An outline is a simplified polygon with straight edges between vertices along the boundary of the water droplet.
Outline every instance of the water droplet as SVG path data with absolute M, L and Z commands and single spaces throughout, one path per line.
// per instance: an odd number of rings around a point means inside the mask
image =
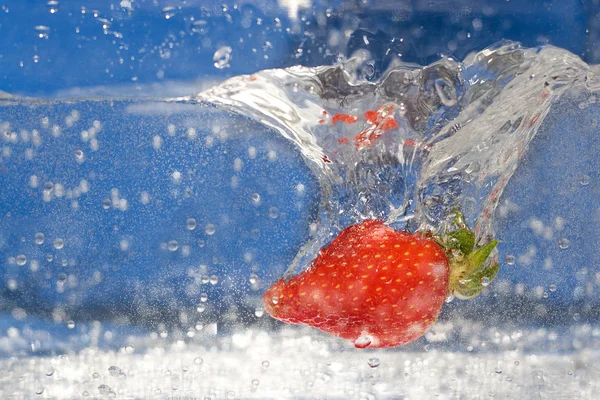
M 96 372 L 92 374 L 92 376 L 94 379 L 98 379 L 100 377 L 99 373 Z
M 508 266 L 509 265 L 514 265 L 516 260 L 514 255 L 507 255 L 505 260 Z
M 197 305 L 196 309 L 198 313 L 201 313 L 205 311 L 206 309 L 206 305 L 202 304 L 198 304 L 200 305 Z
M 273 296 L 271 300 L 273 304 L 278 304 L 279 299 L 278 296 L 274 295 L 276 296 Z
M 269 218 L 274 219 L 275 219 L 279 216 L 279 212 L 278 208 L 274 207 L 270 207 L 272 208 L 269 208 Z
M 206 284 L 209 283 L 210 279 L 208 275 L 202 275 L 201 278 L 201 282 L 202 284 Z
M 203 364 L 203 359 L 200 357 L 198 357 L 194 359 L 194 363 L 197 365 L 199 365 Z
M 177 241 L 176 240 L 173 240 L 169 241 L 167 246 L 169 251 L 172 252 L 176 252 L 179 247 L 179 245 Z
M 63 239 L 59 238 L 58 238 L 54 240 L 53 245 L 55 249 L 60 250 L 64 248 L 64 244 L 65 244 Z
M 82 394 L 83 397 L 87 397 L 89 396 L 89 392 L 87 391 L 83 391 Z
M 562 249 L 566 249 L 569 247 L 570 243 L 570 241 L 569 240 L 565 238 L 561 238 L 558 242 L 558 246 Z
M 44 387 L 42 386 L 38 383 L 36 386 L 35 393 L 38 395 L 42 395 L 44 391 Z
M 114 376 L 118 376 L 121 372 L 121 370 L 119 367 L 115 366 L 112 366 L 108 368 L 108 370 L 109 374 L 114 377 Z
M 474 350 L 474 346 L 470 344 L 468 344 L 466 348 L 468 350 L 466 351 L 472 352 Z
M 261 203 L 261 198 L 260 194 L 256 193 L 251 194 L 252 202 L 255 206 L 259 206 Z
M 254 274 L 250 274 L 249 282 L 254 285 L 255 284 L 257 283 L 259 279 L 258 275 Z
M 446 303 L 449 303 L 453 301 L 455 297 L 454 295 L 448 295 L 445 300 Z
M 18 255 L 15 259 L 16 264 L 19 266 L 23 266 L 26 264 L 27 260 L 26 256 L 22 254 L 20 255 Z
M 195 229 L 197 225 L 197 223 L 195 219 L 193 218 L 188 218 L 186 222 L 186 228 L 191 231 Z
M 372 338 L 368 335 L 361 335 L 361 336 L 357 338 L 354 342 L 355 347 L 361 349 L 368 347 L 372 342 Z
M 270 362 L 268 360 L 264 360 L 262 363 L 262 368 L 264 369 L 268 369 L 270 366 Z
M 590 181 L 590 177 L 588 175 L 584 174 L 580 176 L 579 181 L 582 186 L 586 186 L 589 185 Z
M 126 354 L 133 354 L 135 350 L 135 346 L 130 344 L 125 347 L 125 350 Z
M 550 292 L 555 292 L 557 288 L 558 287 L 554 284 L 551 284 L 549 287 Z
M 255 316 L 259 318 L 263 316 L 264 314 L 264 309 L 260 307 L 257 307 L 255 310 Z
M 520 365 L 520 361 L 516 360 L 515 362 L 514 360 L 514 365 L 516 366 Z
M 214 224 L 210 223 L 206 225 L 205 229 L 205 233 L 208 235 L 213 235 L 216 231 L 216 227 Z
M 98 386 L 98 390 L 101 395 L 107 395 L 111 392 L 111 388 L 107 385 L 103 384 Z
M 35 244 L 39 245 L 43 244 L 45 240 L 45 236 L 43 233 L 39 232 L 35 234 L 34 239 Z
M 175 16 L 177 14 L 177 10 L 176 7 L 172 6 L 167 6 L 162 9 L 161 13 L 164 18 L 168 20 Z
M 488 277 L 485 277 L 481 278 L 480 282 L 482 286 L 487 287 L 490 283 L 490 279 Z
M 251 383 L 254 388 L 258 387 L 260 382 L 259 381 L 258 379 L 253 379 Z
M 219 279 L 216 275 L 212 275 L 211 277 L 210 275 L 210 279 L 209 281 L 212 285 L 216 285 L 217 284 Z
M 206 293 L 202 293 L 200 296 L 200 301 L 204 303 L 205 302 L 208 300 L 208 294 Z
M 67 323 L 67 327 L 70 329 L 74 329 L 75 327 L 75 322 L 73 320 L 69 320 Z
M 219 69 L 228 68 L 230 65 L 232 48 L 228 46 L 223 46 L 217 50 L 214 54 L 213 58 L 214 66 Z
M 501 374 L 502 373 L 502 369 L 499 367 L 498 366 L 495 370 L 495 371 L 497 374 Z
M 46 376 L 52 376 L 54 374 L 55 370 L 55 368 L 51 365 L 47 367 L 45 372 Z
M 377 368 L 380 364 L 380 360 L 377 358 L 372 358 L 368 359 L 368 365 L 372 368 Z
M 107 198 L 104 198 L 102 202 L 102 207 L 106 210 L 110 208 L 111 206 L 111 200 Z

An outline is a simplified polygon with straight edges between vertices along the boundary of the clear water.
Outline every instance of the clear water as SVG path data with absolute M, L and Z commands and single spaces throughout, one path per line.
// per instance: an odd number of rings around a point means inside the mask
M 295 144 L 321 185 L 320 221 L 315 240 L 304 247 L 289 272 L 300 262 L 306 267 L 316 252 L 343 228 L 367 219 L 381 219 L 399 229 L 423 229 L 441 233 L 451 222 L 454 210 L 461 210 L 475 231 L 477 240 L 486 243 L 492 240 L 495 210 L 505 187 L 553 104 L 567 91 L 586 91 L 593 98 L 596 88 L 594 70 L 575 56 L 559 48 L 524 49 L 517 43 L 503 42 L 480 52 L 471 54 L 462 63 L 448 57 L 425 67 L 393 62 L 375 82 L 368 74 L 372 59 L 358 57 L 342 62 L 339 66 L 313 68 L 299 67 L 282 70 L 270 70 L 231 79 L 194 97 L 197 101 L 206 101 L 233 112 L 247 116 L 270 127 Z

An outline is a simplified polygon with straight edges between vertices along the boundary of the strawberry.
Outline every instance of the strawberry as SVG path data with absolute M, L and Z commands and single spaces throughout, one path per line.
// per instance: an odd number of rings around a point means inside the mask
M 487 278 L 486 286 L 498 270 L 480 267 L 496 244 L 488 245 L 473 251 L 472 234 L 467 229 L 459 229 L 457 234 L 437 238 L 421 233 L 412 234 L 405 231 L 397 231 L 378 220 L 368 220 L 343 230 L 327 247 L 323 248 L 307 270 L 287 280 L 281 279 L 266 291 L 263 298 L 266 310 L 271 316 L 284 322 L 308 325 L 353 342 L 357 348 L 372 347 L 392 347 L 412 342 L 422 336 L 435 322 L 447 296 L 451 293 L 463 298 L 472 297 L 482 290 L 480 279 Z

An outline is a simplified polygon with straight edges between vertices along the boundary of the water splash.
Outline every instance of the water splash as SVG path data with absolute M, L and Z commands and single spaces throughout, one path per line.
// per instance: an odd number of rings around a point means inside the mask
M 218 107 L 252 118 L 275 130 L 295 144 L 321 184 L 320 224 L 314 239 L 301 249 L 287 273 L 291 275 L 297 266 L 307 266 L 319 249 L 344 227 L 369 218 L 383 219 L 396 228 L 423 229 L 439 232 L 447 227 L 454 209 L 461 209 L 470 225 L 474 226 L 477 240 L 489 240 L 494 234 L 492 226 L 494 212 L 503 190 L 553 103 L 566 89 L 578 85 L 587 85 L 589 90 L 594 79 L 593 70 L 576 56 L 564 50 L 549 46 L 528 50 L 513 42 L 503 42 L 492 47 L 468 56 L 462 63 L 446 57 L 426 67 L 404 64 L 393 65 L 375 82 L 366 81 L 358 69 L 363 64 L 352 59 L 335 66 L 305 67 L 262 71 L 251 75 L 235 77 L 199 94 L 190 100 L 212 103 Z

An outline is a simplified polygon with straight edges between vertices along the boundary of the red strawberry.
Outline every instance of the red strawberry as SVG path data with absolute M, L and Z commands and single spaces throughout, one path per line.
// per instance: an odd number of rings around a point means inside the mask
M 434 240 L 423 235 L 397 231 L 377 220 L 369 220 L 345 229 L 328 246 L 321 250 L 318 256 L 307 270 L 286 281 L 282 279 L 269 288 L 264 295 L 265 308 L 274 318 L 291 323 L 302 323 L 354 342 L 357 347 L 392 347 L 412 342 L 424 334 L 436 320 L 448 293 L 449 263 L 445 250 Z

